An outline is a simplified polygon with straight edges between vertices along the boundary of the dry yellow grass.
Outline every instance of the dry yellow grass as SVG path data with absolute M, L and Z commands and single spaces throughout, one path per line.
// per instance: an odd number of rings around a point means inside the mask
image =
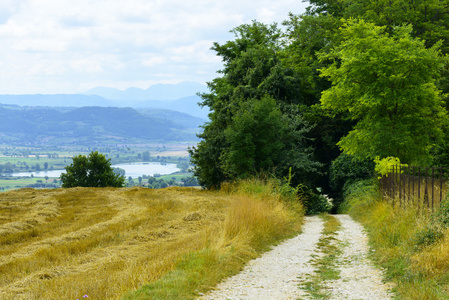
M 254 228 L 273 221 L 279 232 L 291 225 L 293 217 L 277 201 L 250 201 L 245 213 L 232 207 L 248 199 L 238 194 L 204 191 L 191 188 L 171 188 L 159 190 L 140 188 L 74 188 L 72 189 L 42 190 L 26 189 L 0 194 L 0 299 L 79 299 L 86 294 L 92 299 L 120 299 L 125 292 L 136 289 L 146 283 L 156 281 L 172 269 L 180 259 L 190 253 L 211 247 L 218 250 L 236 246 L 240 235 L 253 235 L 253 231 L 244 231 L 234 223 L 245 218 Z M 268 216 L 269 220 L 261 221 L 254 211 L 264 207 L 278 213 Z M 260 240 L 265 234 L 254 234 Z
M 414 270 L 424 273 L 427 276 L 431 278 L 440 277 L 444 274 L 449 274 L 449 230 L 445 230 L 444 239 L 439 243 L 435 245 L 430 246 L 417 253 L 411 257 L 412 266 Z
M 0 299 L 76 299 L 85 294 L 101 299 L 119 298 L 124 292 L 156 279 L 172 267 L 177 257 L 202 246 L 205 242 L 202 236 L 205 227 L 210 230 L 224 219 L 226 209 L 229 205 L 229 199 L 220 194 L 190 189 L 176 189 L 152 190 L 140 188 L 124 189 L 98 189 L 76 188 L 77 189 L 39 191 L 31 190 L 22 190 L 1 194 L 0 201 L 2 220 L 0 227 Z
M 366 181 L 353 186 L 352 192 L 348 194 L 346 201 L 349 213 L 367 227 L 371 244 L 374 249 L 374 257 L 385 268 L 388 278 L 397 284 L 396 289 L 399 299 L 449 299 L 449 229 L 442 233 L 443 239 L 436 238 L 435 232 L 429 229 L 434 227 L 434 218 L 430 214 L 427 204 L 416 200 L 414 205 L 408 203 L 401 206 L 393 204 L 399 203 L 398 198 L 393 201 L 385 201 L 381 199 L 373 182 Z

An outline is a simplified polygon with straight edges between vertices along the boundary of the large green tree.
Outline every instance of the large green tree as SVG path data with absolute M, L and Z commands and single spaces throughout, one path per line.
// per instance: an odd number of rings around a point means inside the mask
M 392 33 L 388 34 L 386 27 L 382 27 L 359 20 L 351 19 L 343 26 L 340 32 L 343 41 L 328 54 L 322 55 L 321 60 L 333 60 L 333 64 L 321 70 L 322 75 L 332 80 L 332 87 L 322 93 L 321 103 L 323 107 L 339 112 L 348 112 L 351 118 L 357 121 L 355 128 L 338 143 L 344 152 L 363 158 L 373 159 L 377 156 L 397 156 L 404 162 L 427 162 L 431 159 L 429 152 L 433 144 L 438 141 L 442 133 L 441 126 L 446 117 L 439 92 L 434 84 L 446 62 L 440 54 L 439 43 L 427 49 L 423 40 L 411 37 L 412 26 L 395 27 Z
M 268 170 L 273 169 L 279 164 L 281 152 L 284 146 L 283 141 L 277 136 L 284 136 L 288 125 L 284 123 L 281 112 L 273 98 L 265 97 L 258 101 L 248 101 L 242 104 L 241 108 L 235 115 L 232 122 L 225 131 L 225 136 L 229 146 L 223 149 L 221 157 L 222 168 L 227 175 L 232 178 L 246 177 L 250 175 L 254 175 L 261 170 Z
M 306 14 L 306 18 L 311 16 L 315 19 L 321 19 L 330 17 L 334 19 L 351 18 L 362 19 L 380 26 L 385 26 L 385 31 L 391 34 L 396 26 L 400 26 L 407 24 L 412 25 L 411 36 L 422 39 L 426 48 L 430 48 L 436 43 L 440 41 L 442 43 L 440 48 L 443 54 L 449 54 L 449 0 L 341 0 L 337 1 L 333 0 L 310 0 L 311 5 Z M 437 85 L 444 93 L 449 93 L 449 68 L 441 70 L 442 75 Z M 332 43 L 333 39 L 326 39 Z M 445 106 L 449 107 L 448 102 Z M 447 98 L 444 101 L 449 102 Z
M 222 76 L 207 84 L 211 92 L 200 95 L 203 100 L 202 105 L 210 107 L 210 122 L 203 126 L 204 130 L 199 136 L 202 140 L 198 145 L 190 150 L 191 159 L 194 166 L 194 173 L 204 187 L 220 186 L 221 182 L 262 171 L 275 171 L 279 175 L 288 173 L 289 166 L 298 174 L 295 178 L 310 178 L 310 173 L 316 170 L 316 163 L 300 164 L 305 161 L 312 162 L 311 152 L 304 142 L 304 133 L 309 127 L 296 108 L 303 102 L 304 96 L 301 78 L 294 69 L 286 66 L 281 58 L 284 40 L 281 32 L 276 25 L 267 25 L 257 22 L 245 24 L 234 29 L 235 39 L 222 44 L 214 43 L 212 49 L 223 59 L 224 67 L 220 72 Z M 291 158 L 287 162 L 284 158 Z
M 66 173 L 61 174 L 62 187 L 67 188 L 80 186 L 81 187 L 121 187 L 124 185 L 125 179 L 122 175 L 115 173 L 111 165 L 110 159 L 108 159 L 102 154 L 101 154 L 96 151 L 90 153 L 88 157 L 81 155 L 74 157 L 71 165 L 65 167 Z
M 303 15 L 289 15 L 289 19 L 284 22 L 286 29 L 285 37 L 288 42 L 282 52 L 283 63 L 296 71 L 296 76 L 302 79 L 302 87 L 303 99 L 301 107 L 301 112 L 305 120 L 312 125 L 310 130 L 305 135 L 309 138 L 305 141 L 313 150 L 314 159 L 322 163 L 318 173 L 314 174 L 314 184 L 324 189 L 325 193 L 330 194 L 329 177 L 329 169 L 333 160 L 339 156 L 341 151 L 336 144 L 343 136 L 347 135 L 354 125 L 354 121 L 347 118 L 347 113 L 331 114 L 319 106 L 322 91 L 331 87 L 331 83 L 327 78 L 319 76 L 319 69 L 330 65 L 330 61 L 319 60 L 319 54 L 329 53 L 333 47 L 339 43 L 340 37 L 338 29 L 342 23 L 341 19 L 329 13 L 322 13 L 318 14 L 311 8 L 307 13 Z M 333 3 L 328 9 L 335 11 L 338 7 L 337 3 Z

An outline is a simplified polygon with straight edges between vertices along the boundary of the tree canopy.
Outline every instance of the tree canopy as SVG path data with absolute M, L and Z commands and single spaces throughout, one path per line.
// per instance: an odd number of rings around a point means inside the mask
M 310 6 L 303 15 L 290 14 L 281 27 L 276 24 L 269 25 L 254 21 L 250 24 L 244 24 L 233 29 L 234 39 L 221 44 L 214 43 L 212 49 L 223 60 L 223 69 L 217 72 L 221 75 L 208 83 L 210 92 L 201 94 L 203 106 L 208 106 L 211 112 L 209 122 L 204 125 L 200 143 L 189 151 L 195 175 L 203 187 L 219 187 L 222 182 L 255 175 L 260 172 L 269 172 L 280 178 L 287 177 L 290 167 L 294 176 L 292 183 L 306 185 L 312 190 L 316 187 L 331 196 L 341 195 L 340 184 L 330 178 L 337 166 L 345 165 L 337 173 L 342 182 L 368 172 L 350 172 L 351 168 L 363 161 L 368 167 L 376 156 L 383 157 L 396 156 L 403 162 L 424 165 L 438 164 L 449 165 L 449 129 L 447 114 L 449 85 L 449 69 L 445 55 L 449 52 L 449 15 L 446 1 L 372 0 L 310 0 Z
M 271 172 L 286 176 L 290 167 L 304 179 L 311 173 L 317 170 L 319 163 L 314 161 L 312 153 L 305 141 L 305 134 L 310 128 L 298 108 L 303 98 L 301 77 L 296 75 L 294 69 L 284 65 L 280 53 L 283 42 L 281 32 L 275 24 L 270 26 L 256 22 L 239 26 L 232 31 L 237 38 L 222 45 L 215 43 L 212 49 L 223 59 L 224 67 L 220 72 L 223 76 L 215 79 L 207 85 L 212 92 L 201 95 L 204 105 L 211 109 L 210 121 L 203 126 L 204 130 L 199 136 L 202 140 L 198 145 L 190 150 L 191 159 L 194 165 L 194 172 L 202 185 L 207 187 L 220 186 L 221 182 L 249 176 L 261 172 Z
M 321 69 L 321 73 L 332 81 L 332 87 L 323 92 L 321 99 L 322 106 L 339 112 L 347 111 L 352 119 L 357 120 L 357 123 L 351 132 L 338 143 L 344 152 L 363 158 L 373 159 L 377 156 L 395 156 L 406 162 L 430 161 L 430 146 L 442 136 L 441 125 L 446 116 L 438 90 L 434 83 L 446 60 L 440 55 L 439 44 L 426 49 L 423 41 L 411 36 L 412 26 L 396 27 L 391 35 L 385 32 L 386 28 L 359 20 L 350 20 L 341 28 L 342 43 L 328 54 L 321 56 L 321 60 L 330 59 L 335 62 L 328 67 Z
M 102 154 L 101 154 L 96 151 L 90 153 L 88 157 L 81 155 L 74 157 L 71 165 L 65 167 L 66 173 L 61 174 L 62 187 L 66 188 L 75 187 L 121 187 L 124 185 L 125 177 L 115 172 L 111 166 L 110 159 L 108 159 Z

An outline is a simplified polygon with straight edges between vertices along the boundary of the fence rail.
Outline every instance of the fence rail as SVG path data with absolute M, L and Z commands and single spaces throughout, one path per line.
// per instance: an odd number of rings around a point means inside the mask
M 442 200 L 446 197 L 447 191 L 446 183 L 449 177 L 449 168 L 435 167 L 430 168 L 428 167 L 402 166 L 396 165 L 393 169 L 387 176 L 383 176 L 380 180 L 380 186 L 383 196 L 387 198 L 395 204 L 402 206 L 424 204 L 429 210 L 433 211 L 438 208 Z

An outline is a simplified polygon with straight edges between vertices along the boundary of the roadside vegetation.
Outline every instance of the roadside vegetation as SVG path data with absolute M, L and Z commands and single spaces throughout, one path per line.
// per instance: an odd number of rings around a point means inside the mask
M 349 186 L 346 191 L 346 199 L 342 207 L 342 212 L 347 212 L 355 219 L 361 222 L 368 231 L 373 257 L 378 264 L 386 270 L 387 280 L 394 282 L 396 286 L 396 291 L 400 299 L 449 299 L 449 198 L 445 199 L 439 210 L 432 214 L 429 213 L 424 205 L 417 205 L 404 207 L 394 206 L 390 203 L 380 198 L 376 180 L 367 180 L 355 183 Z
M 208 191 L 190 188 L 172 188 L 157 190 L 145 188 L 77 188 L 46 190 L 25 189 L 0 193 L 0 299 L 34 298 L 45 299 L 80 299 L 84 294 L 93 299 L 119 299 L 126 293 L 125 299 L 166 299 L 180 297 L 193 300 L 200 292 L 205 292 L 225 277 L 238 272 L 248 260 L 254 258 L 274 244 L 297 233 L 302 223 L 303 209 L 294 190 L 271 179 L 267 180 L 248 180 L 236 184 L 223 186 L 222 191 Z

